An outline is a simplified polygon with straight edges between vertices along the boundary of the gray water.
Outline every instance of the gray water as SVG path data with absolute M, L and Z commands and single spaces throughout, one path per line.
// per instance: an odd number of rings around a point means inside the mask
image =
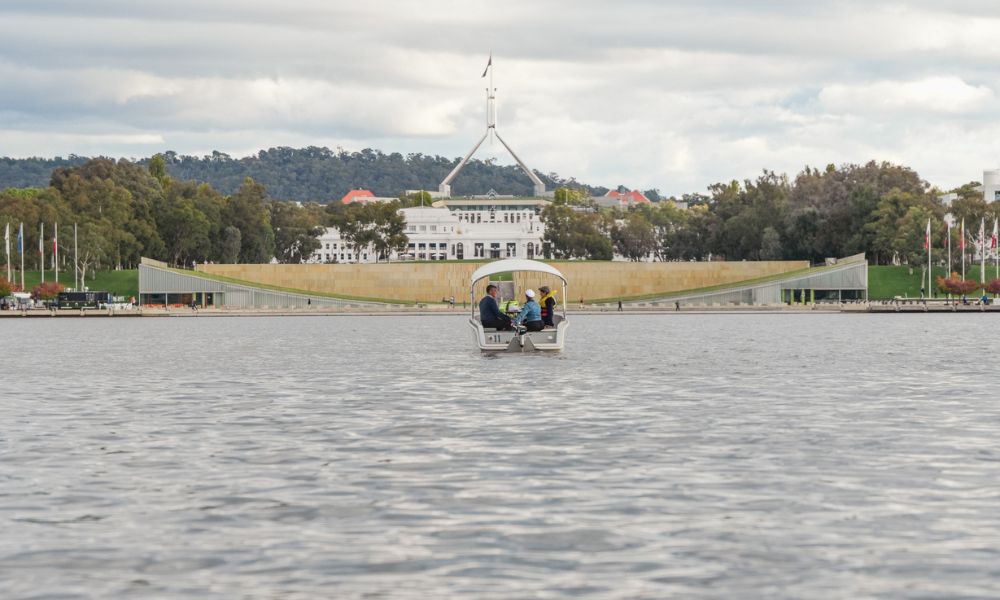
M 995 369 L 997 319 L 987 315 L 610 315 L 574 317 L 566 352 L 556 356 L 480 356 L 460 317 L 362 317 L 0 320 L 0 599 L 23 598 L 987 598 L 1000 594 L 1000 410 Z

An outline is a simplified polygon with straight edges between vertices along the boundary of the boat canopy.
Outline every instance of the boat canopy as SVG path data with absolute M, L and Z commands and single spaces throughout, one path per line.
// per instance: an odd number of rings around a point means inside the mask
M 548 264 L 537 261 L 526 259 L 504 259 L 485 264 L 477 269 L 472 275 L 471 280 L 473 284 L 482 279 L 491 275 L 502 273 L 519 271 L 538 272 L 546 273 L 557 277 L 561 279 L 565 285 L 567 282 L 566 278 L 555 268 Z

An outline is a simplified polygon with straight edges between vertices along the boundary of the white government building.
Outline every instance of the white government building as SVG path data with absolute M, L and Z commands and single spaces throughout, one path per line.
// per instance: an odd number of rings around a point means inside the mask
M 548 201 L 536 198 L 492 197 L 476 198 L 452 198 L 435 201 L 431 207 L 416 207 L 399 209 L 406 222 L 406 235 L 410 239 L 405 252 L 393 254 L 389 260 L 454 260 L 488 258 L 542 258 L 544 227 L 539 214 Z M 337 229 L 328 227 L 319 238 L 320 246 L 309 262 L 368 263 L 376 262 L 375 255 L 371 248 L 354 249 L 342 239 Z

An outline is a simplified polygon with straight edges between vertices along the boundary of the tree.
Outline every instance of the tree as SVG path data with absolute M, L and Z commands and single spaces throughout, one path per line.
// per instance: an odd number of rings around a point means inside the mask
M 324 229 L 320 223 L 321 213 L 314 212 L 290 202 L 275 201 L 270 204 L 271 218 L 275 239 L 275 256 L 281 263 L 300 263 L 305 261 L 321 246 L 317 236 L 322 234 Z
M 224 230 L 222 238 L 223 240 L 221 245 L 220 258 L 221 262 L 231 264 L 238 263 L 241 249 L 241 232 L 236 226 L 227 226 Z
M 631 261 L 640 261 L 654 253 L 657 245 L 653 227 L 641 212 L 632 212 L 621 222 L 614 225 L 611 232 L 611 239 L 617 253 Z
M 554 190 L 553 201 L 554 204 L 577 206 L 585 205 L 590 201 L 590 197 L 586 190 L 580 189 L 573 189 L 564 186 Z
M 759 254 L 760 260 L 780 260 L 782 257 L 782 247 L 780 237 L 778 233 L 774 227 L 769 226 L 764 229 L 762 237 L 762 245 Z
M 402 192 L 399 196 L 400 206 L 404 208 L 413 207 L 430 207 L 434 200 L 430 193 L 422 190 L 408 194 Z
M 267 193 L 264 187 L 247 177 L 239 190 L 227 200 L 223 221 L 226 225 L 238 228 L 241 234 L 239 262 L 246 263 L 268 263 L 274 256 L 274 236 L 270 220 Z
M 167 175 L 166 164 L 165 160 L 162 154 L 156 154 L 150 159 L 148 167 L 149 173 L 165 188 L 169 182 L 169 176 Z
M 600 230 L 604 225 L 601 215 L 590 212 L 580 212 L 565 204 L 553 204 L 542 209 L 541 218 L 546 227 L 544 238 L 548 254 L 557 258 L 588 258 L 598 260 L 610 260 L 614 254 L 610 238 Z
M 93 221 L 82 224 L 79 228 L 77 262 L 81 275 L 81 283 L 85 282 L 88 269 L 96 268 L 113 253 L 113 236 L 112 225 L 106 220 L 101 221 Z
M 387 260 L 392 252 L 400 252 L 406 249 L 409 240 L 405 233 L 405 219 L 399 211 L 400 205 L 398 201 L 386 202 L 352 203 L 343 209 L 329 214 L 331 225 L 337 228 L 342 239 L 354 248 L 356 254 L 371 247 L 377 260 Z

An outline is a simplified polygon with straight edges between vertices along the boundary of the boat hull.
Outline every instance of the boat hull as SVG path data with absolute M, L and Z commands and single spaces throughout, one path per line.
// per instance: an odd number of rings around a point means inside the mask
M 521 334 L 511 331 L 498 331 L 491 329 L 484 329 L 476 318 L 471 318 L 469 323 L 477 347 L 484 352 L 557 352 L 563 350 L 568 322 L 564 320 L 560 321 L 555 328 L 534 332 L 526 332 Z

